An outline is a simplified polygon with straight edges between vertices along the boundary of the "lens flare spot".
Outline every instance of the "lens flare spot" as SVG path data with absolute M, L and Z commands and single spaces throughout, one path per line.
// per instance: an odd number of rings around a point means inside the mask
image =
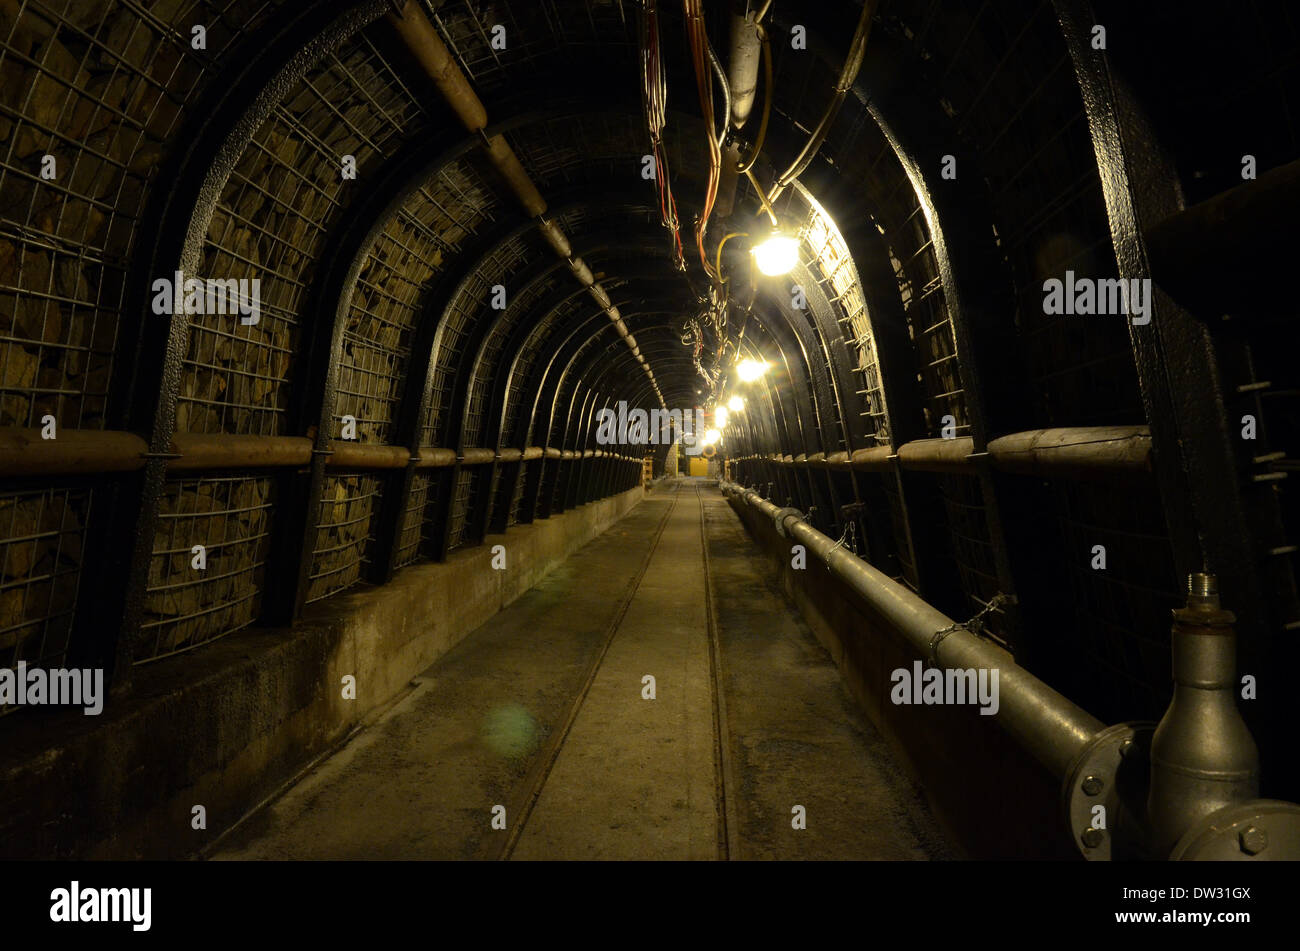
M 529 711 L 520 705 L 513 704 L 496 708 L 487 714 L 483 721 L 481 733 L 484 744 L 496 754 L 506 757 L 515 758 L 529 754 L 537 748 L 539 736 L 538 723 Z

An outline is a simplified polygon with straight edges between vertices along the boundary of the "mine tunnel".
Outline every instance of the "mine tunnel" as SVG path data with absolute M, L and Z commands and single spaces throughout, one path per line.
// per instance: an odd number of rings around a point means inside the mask
M 1299 392 L 1293 334 L 1300 62 L 1295 5 L 1268 0 L 1202 15 L 1182 3 L 1056 0 L 2 0 L 0 21 L 0 857 L 9 859 L 1068 860 L 1288 860 L 1300 857 L 1300 778 L 1294 757 L 1298 514 L 1290 484 Z

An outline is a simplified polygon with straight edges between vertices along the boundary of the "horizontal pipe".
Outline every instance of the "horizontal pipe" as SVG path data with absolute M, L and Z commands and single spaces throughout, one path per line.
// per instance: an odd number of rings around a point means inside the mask
M 395 469 L 405 467 L 410 461 L 412 455 L 409 449 L 404 447 L 335 441 L 331 446 L 331 453 L 326 460 L 327 467 L 339 469 Z
M 462 450 L 459 456 L 459 460 L 462 465 L 479 465 L 493 462 L 496 458 L 496 452 L 490 449 L 476 448 L 467 448 Z
M 998 669 L 999 705 L 994 718 L 1028 752 L 1061 780 L 1104 724 L 1017 664 L 1006 651 L 960 627 L 940 639 L 932 655 L 946 669 Z M 781 510 L 752 491 L 729 482 L 720 483 L 725 495 L 737 498 L 773 520 L 780 518 L 782 531 L 802 544 L 855 592 L 882 620 L 904 636 L 923 658 L 930 658 L 936 633 L 954 628 L 955 621 L 791 512 Z
M 530 461 L 538 459 L 543 456 L 544 450 L 539 447 L 528 447 L 523 450 L 522 457 L 522 461 Z
M 508 448 L 506 449 L 500 449 L 497 454 L 497 460 L 503 462 L 516 462 L 520 461 L 523 455 L 523 451 L 519 449 Z
M 988 442 L 987 455 L 995 469 L 1014 474 L 1083 478 L 1150 472 L 1151 440 L 1147 426 L 1063 427 L 1028 431 L 1003 436 Z M 912 471 L 972 473 L 977 470 L 971 437 L 914 440 L 898 447 L 878 446 L 855 450 L 849 457 L 842 453 L 792 457 L 778 453 L 746 458 L 765 458 L 778 463 L 828 467 L 846 465 L 856 471 L 886 471 L 896 466 Z
M 417 468 L 441 468 L 454 466 L 456 459 L 456 451 L 448 448 L 422 447 L 418 452 L 419 460 L 416 464 Z
M 133 471 L 143 467 L 148 446 L 144 440 L 134 434 L 116 431 L 72 430 L 56 431 L 55 439 L 43 439 L 41 430 L 17 427 L 0 428 L 0 476 L 11 477 L 42 476 Z
M 871 448 L 855 450 L 851 457 L 851 466 L 854 470 L 867 471 L 883 471 L 889 469 L 892 465 L 893 449 L 888 446 L 877 446 Z
M 172 448 L 180 457 L 167 462 L 167 471 L 197 471 L 226 468 L 260 468 L 302 466 L 307 464 L 311 459 L 312 441 L 305 437 L 296 437 L 218 434 L 177 433 L 172 440 Z
M 65 430 L 54 439 L 44 440 L 39 429 L 0 427 L 0 477 L 68 475 L 90 476 L 142 469 L 149 448 L 143 439 L 131 433 L 119 431 Z M 226 469 L 283 468 L 307 465 L 311 458 L 312 441 L 304 437 L 221 434 L 177 433 L 169 446 L 175 457 L 167 459 L 168 472 L 199 472 Z M 412 455 L 406 447 L 334 441 L 326 464 L 332 468 L 378 469 L 401 468 L 411 463 Z M 455 450 L 425 446 L 418 451 L 417 468 L 449 467 L 457 461 Z M 491 449 L 472 449 L 466 451 L 476 464 L 499 458 Z M 522 451 L 523 459 L 539 459 L 544 451 L 537 446 Z M 501 458 L 513 461 L 521 458 L 521 450 L 502 450 Z
M 1083 427 L 1048 429 L 1013 434 L 992 440 L 987 447 L 996 467 L 1002 471 L 1031 475 L 1071 474 L 1084 475 L 1099 471 L 1129 470 L 1135 472 L 1150 472 L 1151 440 L 1147 426 L 1115 426 L 1111 427 Z
M 905 469 L 934 472 L 965 472 L 973 469 L 968 457 L 975 451 L 972 437 L 958 437 L 949 439 L 929 439 L 913 441 L 899 446 L 897 450 L 897 462 Z

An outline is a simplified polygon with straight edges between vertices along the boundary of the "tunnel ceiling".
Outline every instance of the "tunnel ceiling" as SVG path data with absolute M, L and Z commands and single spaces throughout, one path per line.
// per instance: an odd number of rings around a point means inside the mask
M 721 437 L 725 455 L 833 535 L 874 532 L 891 575 L 922 591 L 950 581 L 953 616 L 967 616 L 1013 586 L 1004 515 L 990 481 L 972 469 L 997 437 L 1053 428 L 1124 427 L 1167 446 L 1166 466 L 1185 469 L 1185 430 L 1146 431 L 1164 418 L 1162 344 L 1147 347 L 1122 320 L 1091 322 L 1044 312 L 1044 280 L 1071 272 L 1110 278 L 1133 270 L 1104 122 L 1150 121 L 1164 151 L 1135 161 L 1161 188 L 1161 215 L 1240 183 L 1241 153 L 1252 150 L 1261 175 L 1295 157 L 1296 28 L 1285 5 L 1264 5 L 1221 23 L 1221 43 L 1204 61 L 1167 5 L 1065 0 L 880 0 L 807 3 L 703 2 L 700 22 L 723 72 L 730 68 L 732 15 L 759 14 L 770 41 L 772 83 L 760 71 L 751 113 L 713 158 L 688 28 L 695 1 L 268 0 L 4 0 L 0 6 L 0 420 L 28 456 L 7 496 L 10 547 L 42 539 L 3 590 L 0 647 L 56 658 L 97 618 L 83 582 L 109 599 L 133 647 L 93 646 L 123 662 L 157 659 L 255 622 L 292 620 L 306 603 L 573 503 L 551 465 L 608 451 L 638 472 L 645 447 L 596 439 L 596 420 L 610 407 L 689 409 L 744 398 Z M 1035 503 L 1078 546 L 1099 533 L 1122 532 L 1148 574 L 1140 610 L 1156 615 L 1207 533 L 1186 520 L 1187 475 L 1163 469 L 1132 492 L 1052 484 Z M 963 457 L 912 485 L 805 487 L 773 476 L 773 461 L 888 468 L 910 442 L 958 437 Z M 176 298 L 155 288 L 177 274 L 257 286 L 257 321 L 221 313 L 169 313 Z M 651 8 L 665 88 L 661 154 L 680 226 L 680 256 L 659 185 L 643 174 L 653 147 L 644 83 Z M 750 251 L 772 229 L 763 196 L 815 139 L 821 143 L 772 204 L 782 229 L 799 236 L 798 262 L 786 276 L 759 275 Z M 198 527 L 220 531 L 232 566 L 220 577 L 185 581 L 185 535 Z M 1068 575 L 1076 593 L 1120 632 L 1140 626 L 1094 579 Z M 102 578 L 82 578 L 80 551 L 113 542 L 131 553 Z M 1114 80 L 1143 104 L 1112 116 L 1097 94 Z M 35 461 L 51 424 L 64 436 L 59 464 Z M 1015 646 L 1023 623 L 1013 613 L 993 623 L 996 637 Z M 716 175 L 718 194 L 699 249 L 695 230 Z M 1105 59 L 1084 53 L 1098 24 L 1108 31 Z M 867 26 L 860 69 L 846 69 L 860 22 Z M 739 358 L 769 364 L 759 380 L 739 380 Z M 715 113 L 724 114 L 723 91 L 704 68 Z M 1259 366 L 1275 370 L 1276 348 L 1261 348 Z M 405 31 L 424 23 L 431 38 L 414 44 Z M 430 71 L 431 48 L 445 48 L 448 62 Z M 949 535 L 926 543 L 932 521 Z
M 5 123 L 12 129 L 3 191 L 17 231 L 4 243 L 6 285 L 39 295 L 15 309 L 14 337 L 41 347 L 12 351 L 12 376 L 45 381 L 5 400 L 6 424 L 36 426 L 49 409 L 64 426 L 139 429 L 152 411 L 153 381 L 114 364 L 124 353 L 156 347 L 158 323 L 139 319 L 140 285 L 179 243 L 198 273 L 261 279 L 263 320 L 247 330 L 202 317 L 190 322 L 173 421 L 178 432 L 280 435 L 306 432 L 303 391 L 327 378 L 338 387 L 337 416 L 355 415 L 361 441 L 386 442 L 424 324 L 437 322 L 432 384 L 440 395 L 463 383 L 476 410 L 493 382 L 524 386 L 539 354 L 589 312 L 543 242 L 388 21 L 389 4 L 164 2 L 148 6 L 27 1 L 6 4 Z M 1126 334 L 1055 326 L 1023 304 L 1061 264 L 1104 268 L 1108 230 L 1082 104 L 1052 3 L 949 5 L 931 0 L 892 0 L 876 11 L 867 59 L 810 166 L 777 202 L 781 221 L 808 231 L 817 201 L 851 248 L 865 228 L 879 230 L 906 300 L 931 312 L 913 331 L 926 351 L 924 429 L 951 413 L 962 432 L 971 422 L 933 236 L 934 197 L 916 188 L 924 169 L 952 156 L 969 184 L 952 206 L 984 242 L 996 289 L 975 305 L 1013 310 L 1024 332 L 1012 368 L 1027 372 L 1025 425 L 1138 420 L 1141 408 Z M 850 312 L 862 295 L 807 240 L 793 280 L 760 279 L 750 304 L 745 238 L 730 248 L 723 271 L 735 272 L 724 340 L 706 326 L 700 368 L 680 337 L 710 286 L 691 239 L 707 186 L 709 156 L 680 4 L 658 4 L 658 31 L 667 89 L 665 151 L 685 249 L 680 270 L 641 161 L 651 148 L 642 104 L 641 5 L 627 0 L 578 2 L 421 4 L 449 51 L 575 247 L 637 316 L 626 323 L 663 385 L 657 395 L 632 372 L 612 375 L 608 398 L 681 407 L 710 402 L 729 374 L 709 356 L 745 348 L 738 331 L 752 316 L 751 343 L 763 334 L 768 357 L 818 388 L 809 398 L 836 404 L 836 420 L 820 422 L 838 449 L 888 442 L 869 318 Z M 774 55 L 771 118 L 754 171 L 765 189 L 804 147 L 841 75 L 859 8 L 849 1 L 765 10 Z M 500 420 L 450 419 L 447 405 L 432 401 L 423 428 L 436 444 L 487 445 L 518 426 L 519 400 L 509 399 Z M 723 235 L 767 228 L 753 184 L 732 178 L 734 209 L 709 220 L 704 252 L 711 261 Z M 794 281 L 818 291 L 824 313 L 793 316 L 778 305 Z M 708 37 L 725 60 L 730 9 L 719 2 L 705 10 Z M 30 173 L 41 154 L 59 154 L 69 173 L 54 187 Z M 752 120 L 730 139 L 748 154 L 767 90 L 760 79 Z M 66 301 L 78 307 L 77 334 L 65 333 L 51 310 Z M 491 287 L 504 286 L 511 306 L 500 316 L 488 308 Z M 330 293 L 350 303 L 338 327 L 329 313 Z M 193 25 L 206 28 L 205 49 L 193 49 Z M 344 155 L 355 160 L 356 179 L 339 174 Z M 613 331 L 596 320 L 587 330 L 594 339 Z M 336 352 L 311 360 L 328 336 Z M 358 262 L 355 280 L 334 279 Z
M 13 170 L 5 179 L 12 207 L 26 209 L 24 226 L 77 248 L 78 265 L 55 248 L 7 244 L 21 287 L 83 304 L 94 326 L 77 341 L 39 324 L 36 304 L 26 305 L 20 329 L 42 339 L 40 396 L 8 405 L 6 423 L 34 426 L 50 407 L 65 425 L 126 427 L 149 409 L 149 385 L 108 405 L 121 334 L 156 336 L 157 322 L 125 320 L 150 243 L 162 231 L 197 253 L 196 272 L 261 279 L 263 319 L 247 331 L 202 318 L 191 323 L 176 406 L 176 428 L 187 433 L 301 434 L 292 397 L 309 372 L 313 338 L 329 332 L 324 266 L 340 268 L 351 237 L 377 228 L 353 285 L 329 290 L 352 296 L 340 351 L 339 412 L 357 416 L 362 441 L 386 441 L 421 322 L 441 319 L 434 387 L 462 378 L 460 347 L 483 342 L 467 329 L 490 317 L 487 290 L 498 283 L 521 296 L 489 331 L 475 386 L 503 377 L 527 379 L 532 355 L 503 350 L 511 326 L 521 322 L 559 332 L 585 313 L 580 306 L 563 321 L 568 274 L 516 281 L 551 259 L 491 168 L 385 21 L 385 5 L 161 3 L 148 8 L 31 2 L 11 21 L 6 94 L 22 118 L 9 158 L 19 167 L 54 141 L 67 156 L 72 175 L 53 197 Z M 657 196 L 640 174 L 649 143 L 641 106 L 637 3 L 519 4 L 437 3 L 425 9 L 463 71 L 580 253 L 623 288 L 622 305 L 639 310 L 627 329 L 647 347 L 663 345 L 654 362 L 668 406 L 695 406 L 710 390 L 685 346 L 672 346 L 708 284 L 695 253 L 681 273 L 654 212 Z M 1011 122 L 1030 126 L 1036 117 L 1009 111 L 1023 101 L 1051 116 L 1059 100 L 1040 88 L 1048 80 L 1073 93 L 1051 7 L 1039 4 L 1015 38 L 1002 35 L 1001 12 L 991 10 L 957 30 L 934 10 L 892 2 L 880 17 L 867 67 L 805 178 L 842 229 L 881 227 L 911 281 L 923 290 L 936 268 L 927 258 L 924 214 L 892 145 L 871 113 L 865 82 L 878 61 L 942 122 L 992 153 L 976 160 L 1012 171 L 1032 156 Z M 779 3 L 771 14 L 775 75 L 770 127 L 755 169 L 765 184 L 797 154 L 829 101 L 856 18 L 853 5 L 824 4 L 793 21 Z M 660 10 L 664 69 L 668 80 L 667 156 L 686 245 L 705 190 L 708 156 L 679 8 Z M 723 234 L 763 227 L 754 188 L 741 178 L 732 215 L 710 222 L 705 251 L 711 260 Z M 478 418 L 453 424 L 436 405 L 424 425 L 437 444 L 488 444 Z M 597 250 L 611 235 L 644 239 L 637 279 L 621 278 L 626 264 Z M 935 410 L 952 408 L 966 426 L 956 379 L 937 370 Z M 707 21 L 713 45 L 726 55 L 726 5 L 712 4 Z M 789 189 L 776 210 L 798 225 L 809 215 L 799 190 Z M 876 428 L 855 394 L 845 394 L 859 442 Z M 752 308 L 756 326 L 782 320 L 766 286 Z M 632 374 L 622 374 L 609 396 L 645 403 Z M 955 57 L 934 83 L 925 69 L 946 46 Z M 194 23 L 207 26 L 205 51 L 186 42 Z M 807 51 L 784 40 L 795 26 L 807 27 Z M 339 176 L 344 154 L 355 157 L 356 180 Z M 381 187 L 401 197 L 384 205 L 366 199 Z M 779 360 L 808 362 L 809 353 L 780 351 Z M 832 279 L 814 263 L 806 284 Z M 970 73 L 987 76 L 971 101 Z M 501 49 L 492 48 L 492 28 L 505 28 Z M 533 351 L 552 338 L 539 333 L 528 340 Z M 743 250 L 727 261 L 747 272 Z M 752 146 L 753 122 L 737 139 Z

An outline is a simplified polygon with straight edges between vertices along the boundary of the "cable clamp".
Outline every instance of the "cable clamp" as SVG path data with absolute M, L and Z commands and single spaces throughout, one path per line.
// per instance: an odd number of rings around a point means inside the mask
M 995 611 L 1000 613 L 1003 605 L 1013 605 L 1017 603 L 1015 598 L 999 591 L 969 621 L 955 623 L 936 632 L 931 638 L 929 644 L 929 654 L 932 667 L 941 667 L 937 655 L 937 650 L 944 639 L 957 631 L 962 630 L 977 636 L 981 635 L 983 627 L 983 618 L 988 614 Z
M 830 555 L 839 548 L 844 547 L 847 539 L 852 552 L 856 555 L 855 531 L 855 522 L 849 521 L 845 529 L 840 538 L 836 543 L 827 553 L 825 561 L 826 568 L 828 572 L 831 570 Z

